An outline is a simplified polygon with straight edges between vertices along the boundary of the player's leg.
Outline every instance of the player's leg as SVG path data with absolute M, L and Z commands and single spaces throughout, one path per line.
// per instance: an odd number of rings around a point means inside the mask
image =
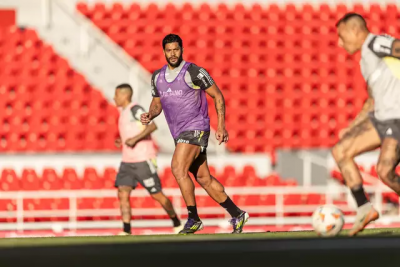
M 118 197 L 120 205 L 121 217 L 123 224 L 123 231 L 118 235 L 129 235 L 131 232 L 131 214 L 130 195 L 131 191 L 138 185 L 135 179 L 133 171 L 129 163 L 121 163 L 119 170 L 116 177 L 115 185 L 118 189 Z
M 151 194 L 152 198 L 158 202 L 164 209 L 165 210 L 172 221 L 174 229 L 174 233 L 178 233 L 183 229 L 183 225 L 181 225 L 181 222 L 178 217 L 169 198 L 161 191 L 162 192 L 154 193 L 156 194 Z
M 118 189 L 118 197 L 120 205 L 121 216 L 123 224 L 123 231 L 119 234 L 122 235 L 127 235 L 131 234 L 131 213 L 130 198 L 130 194 L 132 190 L 132 187 L 128 186 L 119 186 Z
M 400 178 L 395 171 L 396 167 L 400 161 L 400 146 L 399 148 L 400 132 L 395 125 L 391 125 L 386 132 L 390 133 L 390 137 L 386 136 L 383 140 L 382 144 L 379 158 L 377 166 L 377 172 L 380 179 L 388 186 L 400 196 Z M 390 132 L 388 131 L 390 128 Z
M 160 203 L 160 204 L 164 209 L 167 213 L 172 221 L 175 233 L 177 233 L 182 229 L 180 221 L 174 209 L 170 200 L 166 197 L 162 191 L 161 181 L 157 173 L 157 167 L 155 161 L 149 160 L 145 162 L 135 163 L 136 169 L 136 174 L 138 178 L 138 182 L 149 192 L 153 199 Z
M 362 183 L 362 178 L 359 170 L 354 160 L 355 157 L 365 152 L 373 150 L 379 147 L 381 142 L 377 131 L 369 118 L 355 126 L 333 147 L 332 152 L 334 158 L 338 166 L 347 185 L 351 190 L 352 194 L 356 201 L 358 207 L 356 219 L 350 235 L 354 235 L 363 229 L 370 222 L 377 219 L 379 216 L 368 200 L 365 194 Z
M 190 168 L 190 171 L 194 176 L 197 182 L 204 188 L 211 198 L 222 206 L 232 217 L 231 222 L 233 226 L 233 233 L 241 233 L 244 225 L 247 221 L 249 217 L 248 213 L 242 210 L 236 206 L 230 198 L 225 192 L 224 186 L 214 177 L 210 174 L 207 161 L 207 157 L 206 153 L 201 153 L 193 163 Z
M 176 146 L 171 165 L 172 172 L 180 188 L 183 197 L 187 207 L 188 213 L 188 220 L 181 232 L 183 234 L 188 234 L 193 233 L 202 229 L 203 225 L 198 214 L 196 205 L 195 196 L 195 188 L 193 182 L 188 174 L 190 166 L 200 153 L 201 149 L 199 146 L 194 145 L 186 143 L 178 143 Z

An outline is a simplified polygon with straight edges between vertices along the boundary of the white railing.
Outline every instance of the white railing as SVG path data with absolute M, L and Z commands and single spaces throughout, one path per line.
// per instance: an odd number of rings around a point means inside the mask
M 0 192 L 0 199 L 16 200 L 16 211 L 0 211 L 0 218 L 5 219 L 16 218 L 17 223 L 0 223 L 0 230 L 23 230 L 46 229 L 52 228 L 55 223 L 61 227 L 73 230 L 88 228 L 108 228 L 119 227 L 120 222 L 110 221 L 78 221 L 77 217 L 108 216 L 119 216 L 119 209 L 108 209 L 88 210 L 78 209 L 77 202 L 79 198 L 116 198 L 116 190 L 62 190 L 58 191 L 32 191 Z M 275 205 L 240 206 L 251 214 L 273 214 L 273 217 L 262 217 L 252 218 L 249 223 L 255 225 L 293 225 L 311 224 L 310 216 L 301 216 L 291 217 L 285 215 L 289 213 L 311 213 L 318 207 L 314 205 L 293 205 L 289 206 L 284 204 L 286 194 L 325 194 L 327 204 L 332 204 L 335 199 L 348 197 L 349 191 L 346 187 L 341 187 L 337 190 L 330 190 L 325 186 L 312 186 L 308 187 L 254 187 L 226 188 L 226 192 L 232 197 L 236 195 L 275 195 Z M 382 184 L 371 187 L 365 187 L 366 191 L 374 195 L 373 205 L 382 215 L 380 221 L 386 223 L 400 222 L 400 216 L 388 215 L 383 214 L 388 210 L 388 206 L 383 203 L 383 193 L 393 192 Z M 46 210 L 28 211 L 24 210 L 24 200 L 29 199 L 65 199 L 69 199 L 69 210 Z M 178 215 L 186 213 L 179 189 L 163 189 L 164 193 L 171 198 Z M 161 208 L 133 208 L 131 213 L 135 216 L 154 215 L 164 215 L 165 211 Z M 168 220 L 147 220 L 134 223 L 137 227 L 144 227 L 171 226 Z M 27 218 L 51 218 L 53 217 L 67 217 L 69 222 L 39 222 L 35 223 L 23 222 Z M 225 210 L 219 207 L 199 207 L 199 214 L 217 215 L 226 214 Z M 139 189 L 132 192 L 132 197 L 144 197 L 148 196 L 147 190 Z M 206 220 L 208 225 L 221 225 L 221 219 Z M 347 205 L 338 206 L 345 212 L 354 211 L 354 208 Z M 207 196 L 206 192 L 200 188 L 196 188 L 196 196 Z M 354 216 L 346 216 L 346 222 L 354 221 Z

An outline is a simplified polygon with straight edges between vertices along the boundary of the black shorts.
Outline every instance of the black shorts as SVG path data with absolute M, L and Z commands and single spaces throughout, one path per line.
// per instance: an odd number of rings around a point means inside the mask
M 175 146 L 179 143 L 185 143 L 194 145 L 202 147 L 201 148 L 201 152 L 202 154 L 206 154 L 206 149 L 208 145 L 208 140 L 210 135 L 210 131 L 202 131 L 197 130 L 193 131 L 185 131 L 179 134 L 179 135 L 175 140 L 174 138 Z
M 392 119 L 383 121 L 376 119 L 372 111 L 369 115 L 370 120 L 380 137 L 381 141 L 382 141 L 386 138 L 392 138 L 398 141 L 400 147 L 400 119 Z
M 122 162 L 116 177 L 115 187 L 124 186 L 131 186 L 134 190 L 139 182 L 150 194 L 161 192 L 161 184 L 160 179 L 157 173 L 157 168 L 154 160 L 149 160 L 148 161 L 135 163 L 128 163 Z

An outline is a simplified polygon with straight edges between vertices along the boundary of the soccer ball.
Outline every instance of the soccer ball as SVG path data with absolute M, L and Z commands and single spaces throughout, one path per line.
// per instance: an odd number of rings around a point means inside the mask
M 344 224 L 344 215 L 340 209 L 333 205 L 325 205 L 318 207 L 315 211 L 312 216 L 312 225 L 315 231 L 319 236 L 328 237 L 336 236 L 342 229 Z

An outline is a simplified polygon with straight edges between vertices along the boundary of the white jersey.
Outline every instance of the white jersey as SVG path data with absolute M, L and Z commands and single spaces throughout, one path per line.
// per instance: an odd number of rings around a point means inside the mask
M 156 155 L 156 150 L 153 141 L 150 136 L 140 141 L 133 147 L 128 147 L 125 143 L 128 139 L 137 135 L 143 131 L 147 127 L 141 124 L 140 119 L 140 115 L 145 112 L 143 108 L 135 103 L 131 102 L 126 108 L 121 109 L 119 120 L 119 131 L 122 143 L 122 162 L 129 163 L 145 162 L 151 159 L 155 159 Z
M 382 121 L 392 119 L 400 119 L 400 60 L 391 56 L 387 56 L 391 54 L 392 44 L 395 39 L 393 37 L 386 35 L 375 35 L 370 33 L 366 39 L 362 47 L 360 65 L 362 74 L 365 80 L 368 85 L 371 96 L 374 100 L 374 111 L 376 119 Z

